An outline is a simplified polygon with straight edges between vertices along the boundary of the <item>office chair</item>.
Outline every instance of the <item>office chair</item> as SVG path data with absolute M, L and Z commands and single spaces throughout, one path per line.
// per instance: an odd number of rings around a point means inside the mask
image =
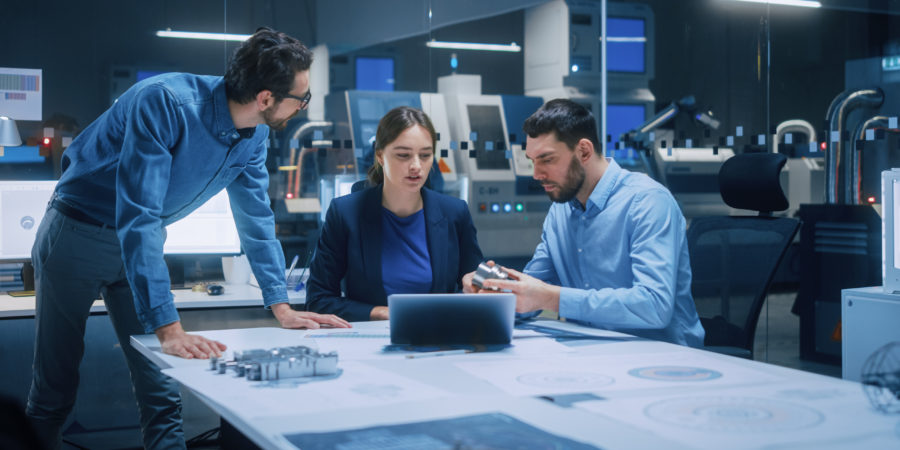
M 755 216 L 718 216 L 694 218 L 687 231 L 687 235 L 692 271 L 692 292 L 701 322 L 706 332 L 704 344 L 707 350 L 752 359 L 755 332 L 759 316 L 769 288 L 780 262 L 799 229 L 800 222 L 795 219 L 771 216 L 772 211 L 784 211 L 789 205 L 779 183 L 779 174 L 787 159 L 785 155 L 769 153 L 739 154 L 727 160 L 719 171 L 720 192 L 725 203 L 733 208 L 760 212 Z

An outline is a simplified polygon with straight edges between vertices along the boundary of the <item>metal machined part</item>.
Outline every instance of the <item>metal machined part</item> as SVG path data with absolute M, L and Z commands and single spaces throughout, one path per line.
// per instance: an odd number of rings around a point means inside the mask
M 334 375 L 339 372 L 337 366 L 338 356 L 336 352 L 320 353 L 306 346 L 276 347 L 268 350 L 259 349 L 236 351 L 234 360 L 212 362 L 213 369 L 222 375 L 230 370 L 234 372 L 236 377 L 243 377 L 251 381 L 272 381 L 293 378 Z
M 480 263 L 473 277 L 472 284 L 479 288 L 483 288 L 483 282 L 488 279 L 499 279 L 504 280 L 508 279 L 508 273 L 498 265 L 490 266 L 486 263 Z

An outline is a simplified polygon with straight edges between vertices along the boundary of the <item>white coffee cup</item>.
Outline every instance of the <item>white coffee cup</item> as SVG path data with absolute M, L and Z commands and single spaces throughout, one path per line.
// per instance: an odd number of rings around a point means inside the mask
M 223 272 L 226 284 L 237 285 L 249 283 L 251 272 L 249 262 L 245 254 L 240 256 L 226 257 L 222 257 L 222 264 Z

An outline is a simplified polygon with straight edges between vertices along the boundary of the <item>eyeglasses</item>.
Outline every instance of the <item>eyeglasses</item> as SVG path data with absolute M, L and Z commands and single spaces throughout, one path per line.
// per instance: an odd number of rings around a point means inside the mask
M 312 95 L 309 89 L 303 97 L 296 96 L 289 93 L 284 95 L 285 97 L 295 99 L 301 102 L 301 109 L 305 109 L 308 105 L 311 99 L 311 95 Z

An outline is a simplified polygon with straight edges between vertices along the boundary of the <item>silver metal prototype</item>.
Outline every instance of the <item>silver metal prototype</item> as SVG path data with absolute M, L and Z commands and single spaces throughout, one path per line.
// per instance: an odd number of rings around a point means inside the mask
M 251 381 L 271 381 L 292 378 L 334 375 L 338 372 L 337 364 L 338 360 L 337 352 L 320 353 L 306 346 L 276 347 L 268 350 L 258 349 L 235 351 L 233 360 L 223 360 L 213 357 L 210 361 L 210 369 L 222 375 L 232 370 L 237 377 L 245 377 Z
M 498 265 L 490 266 L 486 263 L 483 262 L 479 264 L 473 277 L 472 284 L 479 288 L 483 288 L 483 282 L 488 279 L 499 279 L 504 280 L 508 279 L 508 273 Z

